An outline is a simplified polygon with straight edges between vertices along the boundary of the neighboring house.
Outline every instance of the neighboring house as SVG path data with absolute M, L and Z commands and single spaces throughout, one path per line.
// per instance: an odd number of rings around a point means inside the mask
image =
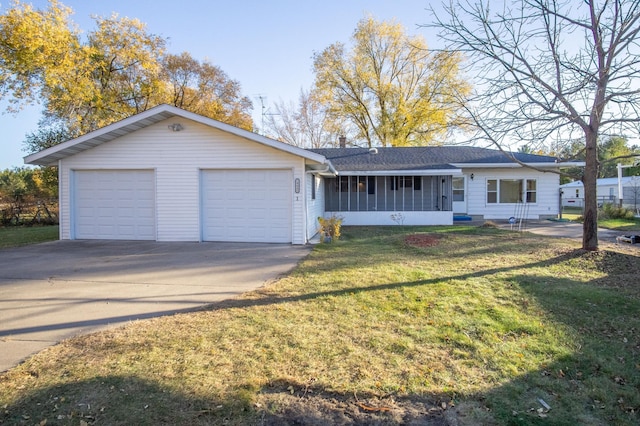
M 599 205 L 606 203 L 619 203 L 619 186 L 618 177 L 608 178 L 597 179 L 597 196 Z M 622 177 L 621 181 L 623 189 L 623 204 L 626 206 L 635 210 L 640 207 L 640 176 L 630 176 L 628 177 Z M 584 207 L 584 189 L 582 181 L 575 181 L 560 186 L 562 193 L 562 205 L 567 206 Z
M 120 239 L 127 240 L 268 242 L 304 244 L 318 232 L 318 216 L 342 215 L 345 225 L 417 224 L 430 225 L 451 224 L 457 214 L 490 219 L 506 219 L 519 213 L 533 219 L 558 216 L 558 175 L 529 169 L 512 162 L 497 151 L 468 147 L 379 148 L 374 150 L 356 148 L 307 150 L 288 145 L 169 105 L 162 105 L 67 142 L 25 157 L 26 164 L 55 165 L 59 168 L 60 239 Z M 551 157 L 516 153 L 520 160 L 543 170 L 556 170 L 560 165 Z

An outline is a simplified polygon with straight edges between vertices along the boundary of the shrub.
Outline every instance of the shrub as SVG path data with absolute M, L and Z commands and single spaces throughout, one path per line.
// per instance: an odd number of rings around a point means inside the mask
M 342 218 L 337 216 L 332 216 L 329 218 L 318 217 L 318 221 L 320 225 L 320 237 L 322 243 L 326 240 L 339 240 L 341 233 Z
M 615 204 L 610 203 L 608 204 L 604 204 L 602 208 L 599 212 L 600 217 L 606 219 L 619 219 L 634 220 L 634 212 L 626 208 L 619 206 Z

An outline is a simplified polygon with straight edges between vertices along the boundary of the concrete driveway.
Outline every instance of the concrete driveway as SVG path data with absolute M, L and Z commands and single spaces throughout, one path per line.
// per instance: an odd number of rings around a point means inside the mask
M 4 371 L 16 365 L 30 355 L 66 338 L 139 319 L 154 317 L 192 310 L 207 304 L 236 296 L 259 287 L 294 268 L 299 261 L 309 253 L 310 247 L 284 244 L 214 243 L 168 243 L 129 241 L 57 241 L 17 248 L 0 250 L 0 371 Z

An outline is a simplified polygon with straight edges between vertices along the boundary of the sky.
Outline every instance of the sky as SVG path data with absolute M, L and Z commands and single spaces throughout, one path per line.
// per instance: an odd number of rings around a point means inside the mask
M 438 41 L 434 30 L 422 27 L 432 21 L 428 6 L 439 1 L 419 0 L 239 0 L 235 1 L 211 0 L 184 0 L 180 1 L 154 0 L 61 0 L 61 3 L 72 8 L 74 12 L 71 19 L 83 32 L 95 29 L 95 22 L 90 16 L 110 16 L 115 13 L 122 17 L 136 18 L 146 24 L 148 32 L 168 38 L 168 51 L 176 54 L 186 51 L 199 60 L 207 60 L 218 66 L 241 85 L 242 93 L 253 101 L 253 119 L 260 126 L 263 103 L 266 108 L 278 101 L 296 101 L 301 89 L 309 90 L 313 84 L 312 56 L 335 42 L 348 43 L 359 21 L 369 15 L 378 20 L 394 20 L 404 26 L 408 34 L 423 36 L 430 47 L 437 47 Z M 15 114 L 1 113 L 0 119 L 0 170 L 24 165 L 23 141 L 26 134 L 36 131 L 41 109 L 35 105 Z M 26 0 L 35 7 L 45 9 L 49 3 L 45 0 Z M 4 13 L 11 4 L 9 0 L 0 1 L 0 13 Z

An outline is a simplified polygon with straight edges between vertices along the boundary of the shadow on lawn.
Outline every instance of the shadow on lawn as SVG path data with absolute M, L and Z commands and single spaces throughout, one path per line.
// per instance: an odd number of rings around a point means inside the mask
M 204 398 L 173 391 L 162 387 L 152 381 L 133 377 L 107 376 L 40 389 L 0 412 L 0 423 L 20 425 L 92 424 L 149 425 L 250 425 L 273 426 L 298 425 L 385 425 L 409 424 L 435 426 L 444 426 L 448 424 L 439 400 L 420 397 L 396 398 L 390 395 L 383 397 L 366 394 L 343 394 L 325 391 L 319 387 L 280 380 L 271 382 L 256 395 L 253 389 L 223 398 Z
M 341 296 L 364 292 L 379 291 L 443 283 L 452 280 L 463 280 L 484 277 L 513 270 L 513 266 L 506 266 L 448 276 L 440 276 L 433 278 L 408 282 L 399 282 L 387 284 L 379 284 L 367 286 L 357 286 L 335 290 L 312 292 L 287 296 L 274 295 L 269 289 L 260 289 L 251 293 L 249 297 L 244 297 L 217 302 L 206 306 L 201 310 L 214 310 L 274 305 L 274 304 L 307 301 L 319 298 Z M 518 268 L 530 268 L 548 266 L 574 258 L 585 252 L 581 250 L 575 250 L 559 256 L 551 260 L 546 260 L 518 266 Z
M 585 256 L 609 257 L 617 267 L 601 278 L 586 283 L 548 277 L 518 276 L 512 278 L 526 293 L 530 294 L 553 319 L 567 329 L 574 336 L 576 348 L 570 355 L 555 359 L 548 365 L 543 365 L 537 370 L 529 372 L 487 392 L 466 396 L 463 403 L 455 409 L 460 416 L 476 419 L 469 424 L 476 422 L 491 424 L 527 424 L 640 425 L 640 323 L 640 287 L 637 278 L 640 271 L 639 257 L 612 252 L 588 253 L 576 251 L 550 261 L 549 264 Z
M 134 377 L 108 376 L 84 381 L 70 382 L 57 386 L 41 388 L 25 397 L 12 406 L 6 407 L 0 413 L 0 423 L 33 425 L 42 424 L 52 425 L 83 424 L 157 425 L 164 424 L 182 424 L 187 425 L 210 424 L 212 413 L 220 412 L 220 424 L 225 421 L 224 413 L 230 411 L 223 401 L 205 400 L 173 392 L 169 389 L 163 389 L 151 380 L 145 380 Z
M 596 253 L 573 250 L 547 260 L 532 263 L 518 268 L 533 268 L 548 267 L 566 262 L 582 262 L 597 268 L 603 267 L 604 276 L 587 283 L 549 276 L 521 275 L 512 276 L 509 280 L 531 296 L 558 324 L 567 329 L 576 343 L 576 349 L 572 354 L 553 359 L 550 363 L 516 378 L 503 385 L 479 394 L 461 396 L 462 404 L 452 410 L 460 417 L 451 421 L 463 424 L 637 424 L 640 420 L 640 378 L 638 374 L 640 354 L 640 302 L 637 278 L 640 274 L 640 262 L 637 256 L 605 251 Z M 243 299 L 227 301 L 213 307 L 219 309 L 297 302 L 325 297 L 434 284 L 449 280 L 462 280 L 481 277 L 512 271 L 513 267 L 499 267 L 452 276 L 418 281 L 369 286 L 288 296 L 271 296 L 267 293 L 256 299 Z M 337 411 L 324 410 L 330 420 L 346 412 L 344 406 L 350 401 L 330 395 L 320 399 L 321 392 L 300 401 L 285 398 L 287 392 L 281 392 L 281 420 L 295 417 L 312 406 L 337 408 Z M 437 408 L 439 397 L 430 395 L 427 400 Z M 396 424 L 409 423 L 410 416 L 400 420 Z M 293 389 L 305 388 L 304 385 L 292 385 Z M 397 413 L 406 413 L 400 404 Z M 299 424 L 317 424 L 300 420 Z M 409 406 L 417 401 L 404 401 Z

